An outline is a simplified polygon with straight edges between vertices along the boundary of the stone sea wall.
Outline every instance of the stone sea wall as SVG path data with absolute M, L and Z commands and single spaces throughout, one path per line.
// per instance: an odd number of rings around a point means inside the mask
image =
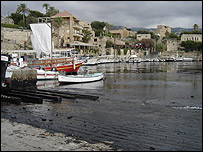
M 24 30 L 8 28 L 1 27 L 1 50 L 14 50 L 22 48 L 24 48 L 26 44 L 26 46 L 31 46 L 31 41 L 30 36 L 32 32 L 29 30 Z

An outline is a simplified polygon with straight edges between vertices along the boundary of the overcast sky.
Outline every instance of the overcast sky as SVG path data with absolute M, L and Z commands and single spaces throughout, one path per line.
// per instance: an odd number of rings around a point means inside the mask
M 128 28 L 136 27 L 155 28 L 160 24 L 167 25 L 172 27 L 176 27 L 193 28 L 193 24 L 198 24 L 199 28 L 202 28 L 202 1 L 1 1 L 1 16 L 8 16 L 8 12 L 10 14 L 16 12 L 17 6 L 21 3 L 25 3 L 29 9 L 34 10 L 45 13 L 45 8 L 41 8 L 44 3 L 47 3 L 59 10 L 60 12 L 65 10 L 82 20 L 90 22 L 95 21 L 102 21 L 107 22 L 114 25 L 120 26 L 124 26 Z

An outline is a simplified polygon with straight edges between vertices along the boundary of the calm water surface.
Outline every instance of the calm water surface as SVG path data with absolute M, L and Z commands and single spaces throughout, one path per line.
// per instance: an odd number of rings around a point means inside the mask
M 106 79 L 105 81 L 99 81 L 97 82 L 80 84 L 64 85 L 61 86 L 57 81 L 38 81 L 38 88 L 56 88 L 63 89 L 61 88 L 83 89 L 98 90 L 103 93 L 103 95 L 109 96 L 113 99 L 114 98 L 117 100 L 136 100 L 143 103 L 150 102 L 160 104 L 164 104 L 163 99 L 166 105 L 167 102 L 179 101 L 180 102 L 184 100 L 184 106 L 195 106 L 202 107 L 202 62 L 144 62 L 140 63 L 128 63 L 102 64 L 95 66 L 82 66 L 80 70 L 81 74 L 85 70 L 89 70 L 89 73 L 100 72 L 105 73 Z
M 115 149 L 130 150 L 148 150 L 175 150 L 202 150 L 202 62 L 160 62 L 155 63 L 145 62 L 135 64 L 124 63 L 108 64 L 103 64 L 95 66 L 83 66 L 80 70 L 88 69 L 89 73 L 102 72 L 106 74 L 106 80 L 90 83 L 67 85 L 59 85 L 57 81 L 38 81 L 38 88 L 55 89 L 53 90 L 69 91 L 99 96 L 99 100 L 94 101 L 86 99 L 81 99 L 71 100 L 65 99 L 60 103 L 55 104 L 50 102 L 45 102 L 42 104 L 23 104 L 18 106 L 12 105 L 5 105 L 1 107 L 1 116 L 11 120 L 29 124 L 55 132 L 61 132 L 94 143 L 108 141 L 112 142 Z

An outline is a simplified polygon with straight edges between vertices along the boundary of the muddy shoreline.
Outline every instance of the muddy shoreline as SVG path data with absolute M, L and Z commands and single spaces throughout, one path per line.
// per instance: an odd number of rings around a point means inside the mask
M 89 85 L 84 84 L 80 85 L 72 85 L 58 86 L 55 82 L 51 85 L 45 87 L 52 90 L 78 92 L 82 94 L 86 94 L 99 96 L 98 100 L 78 99 L 63 99 L 61 103 L 53 103 L 46 101 L 41 104 L 22 104 L 17 106 L 12 104 L 7 105 L 5 104 L 1 105 L 1 117 L 12 121 L 31 125 L 35 127 L 43 129 L 52 134 L 58 132 L 63 133 L 67 136 L 72 136 L 78 140 L 82 140 L 92 144 L 109 142 L 109 146 L 114 150 L 146 151 L 159 150 L 167 151 L 170 150 L 174 151 L 181 150 L 202 150 L 202 65 L 189 63 L 149 64 L 145 63 L 137 65 L 135 64 L 115 64 L 103 65 L 95 67 L 91 67 L 91 71 L 106 72 L 106 80 Z M 144 68 L 146 72 L 137 73 L 138 69 Z

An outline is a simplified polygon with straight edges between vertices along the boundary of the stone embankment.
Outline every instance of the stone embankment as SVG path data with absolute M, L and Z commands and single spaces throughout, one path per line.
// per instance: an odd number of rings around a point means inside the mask
M 17 50 L 21 48 L 24 48 L 25 42 L 27 47 L 29 46 L 30 48 L 31 44 L 31 41 L 30 36 L 32 32 L 29 30 L 25 30 L 9 28 L 5 28 L 1 27 L 1 50 Z

